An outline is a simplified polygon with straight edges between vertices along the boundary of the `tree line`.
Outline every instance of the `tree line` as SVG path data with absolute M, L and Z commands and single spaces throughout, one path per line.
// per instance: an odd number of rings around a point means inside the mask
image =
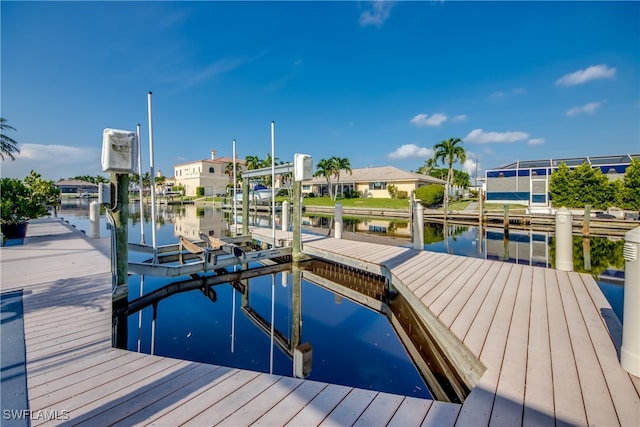
M 640 160 L 634 159 L 627 168 L 623 179 L 612 181 L 598 168 L 594 168 L 586 162 L 572 170 L 563 162 L 551 175 L 549 182 L 549 191 L 553 207 L 582 208 L 588 204 L 597 209 L 605 209 L 612 206 L 633 210 L 640 210 Z

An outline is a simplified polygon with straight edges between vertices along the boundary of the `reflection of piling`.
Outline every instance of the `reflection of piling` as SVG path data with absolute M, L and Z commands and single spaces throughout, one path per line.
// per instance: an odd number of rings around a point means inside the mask
M 556 211 L 556 220 L 555 224 L 556 228 L 555 232 L 556 238 L 556 269 L 564 271 L 573 271 L 572 225 L 572 214 L 565 206 Z
M 335 204 L 334 227 L 334 237 L 337 239 L 342 239 L 343 225 L 342 210 L 342 206 L 339 202 Z
M 587 271 L 591 271 L 590 245 L 590 239 L 588 236 L 584 236 L 586 237 L 583 237 L 583 254 L 584 270 Z
M 504 229 L 503 240 L 503 259 L 504 261 L 508 261 L 510 257 L 509 244 L 509 236 L 508 229 Z
M 622 368 L 636 377 L 640 377 L 640 252 L 640 227 L 636 227 L 625 234 L 624 254 L 625 264 L 624 302 L 623 311 L 623 333 L 620 359 Z

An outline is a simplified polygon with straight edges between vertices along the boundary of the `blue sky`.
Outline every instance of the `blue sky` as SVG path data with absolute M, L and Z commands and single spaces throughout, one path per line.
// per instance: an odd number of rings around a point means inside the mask
M 271 149 L 270 122 L 276 121 L 276 157 L 291 161 L 295 152 L 311 154 L 315 161 L 333 156 L 347 157 L 353 167 L 392 165 L 411 171 L 422 165 L 437 142 L 452 137 L 462 138 L 469 158 L 465 167 L 473 176 L 475 159 L 481 171 L 519 160 L 640 152 L 640 2 L 62 2 L 13 2 L 1 1 L 1 115 L 18 131 L 7 134 L 20 142 L 22 152 L 16 161 L 2 161 L 2 176 L 23 177 L 33 168 L 49 179 L 100 174 L 100 154 L 103 128 L 135 130 L 137 122 L 142 126 L 143 169 L 148 170 L 147 92 L 153 91 L 155 166 L 171 177 L 174 164 L 208 157 L 214 147 L 220 156 L 230 156 L 235 138 L 239 158 L 254 154 L 263 159 Z

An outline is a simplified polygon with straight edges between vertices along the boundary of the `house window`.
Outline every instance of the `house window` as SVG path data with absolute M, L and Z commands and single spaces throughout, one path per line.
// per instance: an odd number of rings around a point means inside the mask
M 370 182 L 369 185 L 369 190 L 385 190 L 387 187 L 387 183 L 385 182 Z
M 215 172 L 214 167 L 209 167 L 209 173 L 213 173 Z

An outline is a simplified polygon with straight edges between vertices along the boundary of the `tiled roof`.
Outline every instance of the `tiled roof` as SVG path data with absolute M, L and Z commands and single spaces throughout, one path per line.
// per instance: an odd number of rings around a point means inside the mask
M 401 181 L 423 181 L 432 183 L 445 184 L 445 181 L 426 175 L 410 172 L 391 166 L 384 166 L 380 167 L 360 168 L 352 168 L 352 175 L 343 170 L 340 174 L 340 182 L 346 183 L 361 182 L 369 182 L 382 181 L 386 182 Z M 319 184 L 326 183 L 325 177 L 316 177 L 311 180 L 306 182 L 313 184 Z
M 61 180 L 57 182 L 54 184 L 57 186 L 96 186 L 97 188 L 97 184 L 82 180 Z

